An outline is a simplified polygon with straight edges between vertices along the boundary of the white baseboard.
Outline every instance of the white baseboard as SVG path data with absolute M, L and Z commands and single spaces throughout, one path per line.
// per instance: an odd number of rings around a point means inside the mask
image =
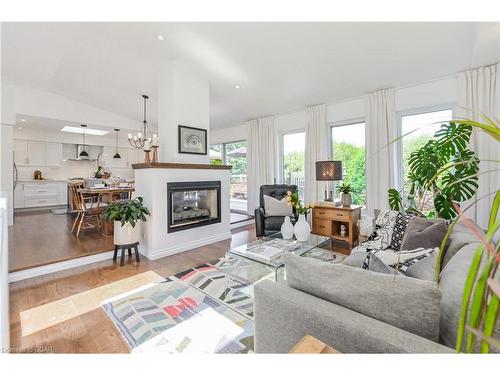
M 230 225 L 230 229 L 235 229 L 240 227 L 245 226 L 252 224 L 256 223 L 255 222 L 254 218 L 251 219 L 235 223 Z
M 224 233 L 199 240 L 196 240 L 188 243 L 184 243 L 164 249 L 158 250 L 153 252 L 143 253 L 148 259 L 153 260 L 176 254 L 182 252 L 213 243 L 228 239 L 230 239 L 232 235 L 231 232 Z
M 43 266 L 37 267 L 19 271 L 9 273 L 9 283 L 44 275 L 81 266 L 110 259 L 113 257 L 114 250 L 102 253 L 83 257 L 55 263 Z

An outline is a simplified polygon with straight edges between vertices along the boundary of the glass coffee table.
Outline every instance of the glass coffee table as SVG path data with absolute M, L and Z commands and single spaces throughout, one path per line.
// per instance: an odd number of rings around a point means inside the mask
M 257 254 L 259 250 L 270 246 L 274 249 L 279 248 L 286 252 L 290 252 L 300 256 L 313 258 L 328 262 L 335 263 L 339 261 L 336 254 L 330 248 L 330 238 L 322 236 L 311 234 L 306 242 L 300 242 L 293 238 L 289 240 L 283 240 L 280 232 L 274 234 L 244 245 L 228 250 L 225 257 L 217 266 L 231 277 L 253 284 L 262 279 L 267 278 L 277 281 L 285 278 L 284 269 L 284 264 L 282 260 L 282 255 L 267 259 Z

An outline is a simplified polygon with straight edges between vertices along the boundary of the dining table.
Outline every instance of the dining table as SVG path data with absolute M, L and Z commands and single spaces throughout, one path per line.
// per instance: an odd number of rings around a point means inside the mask
M 85 196 L 93 196 L 97 198 L 97 206 L 100 202 L 109 203 L 121 199 L 121 195 L 127 192 L 129 198 L 136 188 L 129 186 L 105 187 L 92 187 L 83 187 L 78 189 L 77 192 Z M 114 223 L 111 221 L 104 221 L 103 226 L 103 235 L 108 236 L 113 235 L 113 231 Z M 101 196 L 104 199 L 100 200 Z

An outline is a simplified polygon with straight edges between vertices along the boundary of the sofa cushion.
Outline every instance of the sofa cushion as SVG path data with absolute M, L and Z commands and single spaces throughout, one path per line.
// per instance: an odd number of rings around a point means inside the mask
M 422 280 L 436 281 L 435 269 L 436 267 L 438 256 L 438 250 L 432 252 L 426 257 L 422 259 L 418 262 L 409 266 L 405 274 L 406 276 L 416 278 Z
M 379 258 L 377 257 L 376 252 L 371 252 L 373 253 L 368 253 L 367 258 L 369 258 L 368 265 L 368 270 L 371 271 L 385 274 L 396 275 L 400 274 L 398 271 L 385 263 Z
M 462 248 L 467 245 L 471 243 L 479 243 L 479 239 L 474 234 L 469 227 L 464 224 L 463 221 L 459 221 L 452 229 L 449 236 L 448 241 L 445 248 L 445 253 L 443 261 L 442 267 L 446 266 L 455 254 Z M 476 225 L 477 224 L 470 222 L 475 226 L 480 230 Z
M 264 208 L 266 216 L 292 216 L 292 207 L 288 205 L 287 196 L 281 199 L 277 199 L 266 195 L 264 195 Z
M 441 304 L 440 342 L 449 347 L 456 347 L 457 331 L 464 287 L 468 272 L 474 255 L 478 248 L 479 243 L 471 243 L 461 248 L 451 259 L 442 271 L 439 285 L 442 295 Z M 495 331 L 494 337 L 499 337 L 500 329 L 500 325 L 497 324 Z M 485 262 L 485 256 L 481 264 L 481 270 Z
M 352 267 L 361 268 L 365 259 L 368 253 L 364 252 L 355 252 L 353 253 L 352 253 L 343 260 L 342 264 L 348 266 Z
M 267 231 L 280 231 L 281 229 L 281 225 L 283 224 L 284 220 L 284 216 L 266 216 L 264 222 L 264 229 Z M 295 218 L 292 217 L 290 220 L 293 225 L 295 222 Z
M 430 220 L 425 218 L 413 217 L 410 221 L 406 229 L 406 232 L 402 243 L 401 250 L 412 250 L 418 248 L 434 248 L 440 246 L 447 229 L 446 222 L 443 220 Z
M 351 267 L 340 264 L 331 264 L 314 259 L 303 258 L 296 255 L 287 253 L 283 257 L 286 267 L 286 276 L 288 285 L 293 288 L 334 303 L 437 342 L 439 336 L 440 302 L 440 294 L 436 283 L 402 276 L 382 274 Z

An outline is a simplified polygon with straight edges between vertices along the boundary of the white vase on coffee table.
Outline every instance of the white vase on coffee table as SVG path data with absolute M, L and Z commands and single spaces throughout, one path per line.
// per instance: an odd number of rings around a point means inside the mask
M 294 232 L 295 236 L 298 241 L 303 242 L 307 241 L 310 235 L 311 229 L 311 228 L 305 217 L 305 214 L 300 214 L 297 222 L 294 227 Z
M 281 227 L 281 232 L 283 239 L 290 239 L 293 237 L 294 233 L 294 229 L 293 225 L 290 220 L 290 218 L 289 216 L 285 216 L 284 221 Z

